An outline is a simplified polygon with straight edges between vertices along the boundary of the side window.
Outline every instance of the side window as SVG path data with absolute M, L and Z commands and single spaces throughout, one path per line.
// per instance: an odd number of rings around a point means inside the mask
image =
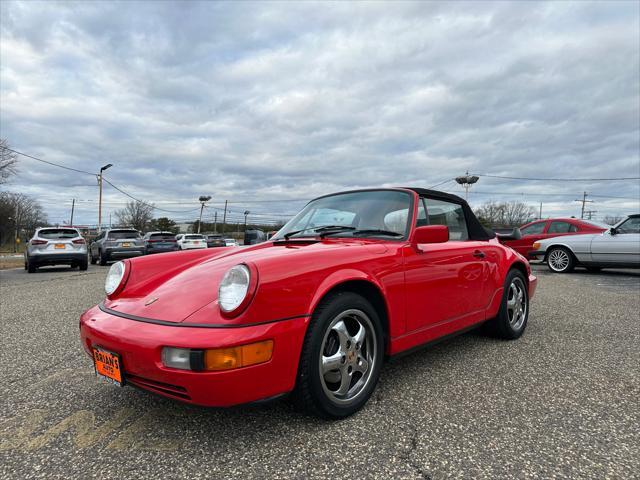
M 444 201 L 426 198 L 425 200 L 427 212 L 428 225 L 445 225 L 449 228 L 450 240 L 468 240 L 468 233 L 465 216 L 461 205 Z
M 575 225 L 571 224 L 569 230 L 569 232 L 576 232 L 578 231 L 578 227 Z
M 566 222 L 557 222 L 557 221 L 551 223 L 549 229 L 548 228 L 548 233 L 569 233 L 572 226 L 570 223 Z
M 426 214 L 426 210 L 424 202 L 424 198 L 421 198 L 418 205 L 418 213 L 416 221 L 416 227 L 419 227 L 428 225 L 427 217 Z
M 533 224 L 532 224 L 522 229 L 521 230 L 521 234 L 524 235 L 528 235 L 539 234 L 543 232 L 545 226 L 545 222 L 538 222 Z
M 616 229 L 618 233 L 628 234 L 633 233 L 640 233 L 640 217 L 634 217 L 627 220 Z

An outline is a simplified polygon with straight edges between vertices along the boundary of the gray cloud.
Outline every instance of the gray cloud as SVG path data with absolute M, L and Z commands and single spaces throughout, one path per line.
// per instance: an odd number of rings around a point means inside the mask
M 290 203 L 237 204 L 261 213 L 287 213 L 299 207 L 300 200 L 344 188 L 383 185 L 432 185 L 465 172 L 544 177 L 607 177 L 640 176 L 640 59 L 639 4 L 632 2 L 418 3 L 204 2 L 75 3 L 2 2 L 0 56 L 1 134 L 17 149 L 77 168 L 96 172 L 103 163 L 114 163 L 108 179 L 132 194 L 174 210 L 188 211 L 199 194 L 213 194 L 216 207 L 227 199 L 297 199 Z M 639 183 L 532 183 L 482 178 L 470 200 L 476 204 L 488 199 L 523 199 L 534 204 L 543 200 L 547 214 L 577 214 L 580 206 L 571 201 L 584 191 L 628 199 L 597 198 L 594 207 L 600 215 L 638 211 Z M 24 160 L 11 188 L 41 197 L 53 221 L 65 218 L 70 197 L 80 198 L 80 221 L 95 223 L 96 180 Z M 127 198 L 107 187 L 106 211 L 117 209 Z M 442 188 L 459 192 L 451 182 Z

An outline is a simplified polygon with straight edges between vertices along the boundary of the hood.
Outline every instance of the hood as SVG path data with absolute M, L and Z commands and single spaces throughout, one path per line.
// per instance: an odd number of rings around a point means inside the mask
M 186 321 L 207 306 L 211 323 L 225 323 L 231 321 L 221 317 L 217 304 L 219 285 L 225 273 L 232 267 L 241 263 L 253 264 L 258 272 L 258 291 L 265 276 L 282 281 L 295 270 L 299 274 L 301 269 L 311 271 L 318 258 L 326 259 L 330 257 L 339 257 L 351 260 L 367 255 L 384 253 L 387 249 L 383 244 L 358 240 L 350 241 L 343 239 L 339 241 L 290 242 L 276 243 L 268 242 L 246 248 L 235 247 L 215 249 L 221 251 L 213 253 L 208 249 L 203 251 L 171 253 L 133 259 L 128 262 L 130 273 L 123 290 L 114 298 L 105 300 L 105 307 L 121 313 L 154 320 L 177 323 Z M 154 256 L 155 262 L 145 260 Z M 348 255 L 343 254 L 348 249 Z

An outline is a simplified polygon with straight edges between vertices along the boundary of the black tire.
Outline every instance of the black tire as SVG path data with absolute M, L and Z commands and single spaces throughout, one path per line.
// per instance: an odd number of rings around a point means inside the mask
M 550 271 L 556 273 L 569 273 L 573 271 L 576 265 L 575 257 L 571 251 L 564 247 L 552 247 L 546 255 L 546 262 Z
M 99 253 L 100 266 L 106 266 L 108 261 L 108 255 L 101 251 Z
M 529 299 L 527 282 L 522 272 L 516 269 L 511 269 L 505 280 L 504 287 L 504 291 L 498 315 L 487 323 L 489 330 L 493 335 L 506 340 L 511 340 L 519 338 L 524 332 L 527 325 L 529 313 Z M 524 311 L 521 317 L 514 319 L 516 313 L 510 305 L 511 300 L 515 297 L 517 302 L 516 292 L 512 288 L 513 285 L 520 289 L 523 295 L 524 304 L 520 306 Z
M 28 260 L 27 261 L 27 269 L 28 273 L 35 273 L 37 269 L 37 268 L 34 263 Z
M 95 258 L 91 252 L 89 254 L 90 263 L 93 265 L 95 265 L 97 263 L 97 259 Z
M 81 261 L 78 266 L 80 271 L 86 271 L 88 268 L 88 260 L 86 259 L 82 261 Z
M 306 333 L 301 355 L 293 398 L 296 404 L 309 414 L 328 419 L 344 418 L 358 411 L 367 401 L 375 389 L 379 377 L 384 355 L 384 338 L 380 319 L 376 311 L 366 299 L 352 292 L 338 292 L 329 296 L 320 303 L 313 315 Z M 322 374 L 320 364 L 322 358 L 341 357 L 336 365 L 338 368 Z M 346 336 L 340 338 L 338 325 L 341 321 L 346 330 Z M 340 384 L 345 380 L 346 394 L 340 395 Z M 355 334 L 361 328 L 365 329 L 362 337 Z M 334 383 L 328 380 L 329 375 L 334 378 Z M 335 347 L 334 353 L 329 351 Z M 362 338 L 361 342 L 356 340 Z

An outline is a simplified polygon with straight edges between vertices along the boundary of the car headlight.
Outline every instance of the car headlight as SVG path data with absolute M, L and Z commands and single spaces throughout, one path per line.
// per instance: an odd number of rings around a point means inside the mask
M 240 306 L 247 296 L 251 282 L 251 273 L 249 269 L 246 265 L 241 264 L 233 267 L 226 272 L 219 286 L 218 299 L 220 307 L 223 312 L 232 312 Z
M 112 295 L 118 288 L 122 283 L 125 275 L 126 269 L 125 264 L 121 261 L 120 261 L 113 264 L 110 269 L 107 275 L 105 282 L 105 291 L 108 296 Z

